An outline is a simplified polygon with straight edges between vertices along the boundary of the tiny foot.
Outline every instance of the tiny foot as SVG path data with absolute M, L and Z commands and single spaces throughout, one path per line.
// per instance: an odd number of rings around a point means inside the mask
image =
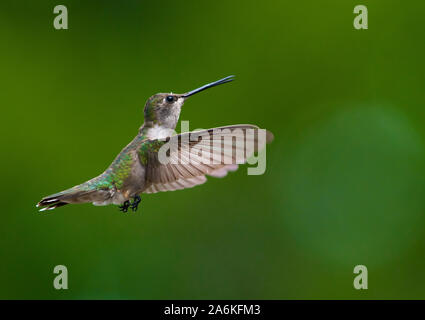
M 134 197 L 133 202 L 131 205 L 131 209 L 134 211 L 136 211 L 138 208 L 138 206 L 141 201 L 141 197 L 137 195 L 137 196 Z
M 120 211 L 125 212 L 127 212 L 129 207 L 130 207 L 130 200 L 129 202 L 128 200 L 124 202 L 122 206 L 119 206 Z

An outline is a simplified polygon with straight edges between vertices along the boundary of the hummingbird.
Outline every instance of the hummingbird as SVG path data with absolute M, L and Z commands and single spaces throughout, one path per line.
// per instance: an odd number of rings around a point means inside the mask
M 257 131 L 261 130 L 265 131 L 265 142 L 270 142 L 274 139 L 272 133 L 250 124 L 234 125 L 177 134 L 174 131 L 178 122 L 182 106 L 188 98 L 202 91 L 234 80 L 234 76 L 230 76 L 207 84 L 183 94 L 165 93 L 159 93 L 152 96 L 148 99 L 144 107 L 144 122 L 134 139 L 119 153 L 109 167 L 99 176 L 61 192 L 47 196 L 41 199 L 36 206 L 42 208 L 38 211 L 51 210 L 68 204 L 91 203 L 95 205 L 103 205 L 114 204 L 119 206 L 120 211 L 126 212 L 130 209 L 136 211 L 141 201 L 141 195 L 145 194 L 189 188 L 202 184 L 206 182 L 206 176 L 223 177 L 230 171 L 234 171 L 238 168 L 238 164 L 244 163 L 249 156 L 263 147 L 265 143 L 260 143 L 257 135 L 251 139 L 253 143 L 249 150 L 247 141 L 243 146 L 242 160 L 236 161 L 234 154 L 240 149 L 234 141 L 220 143 L 220 147 L 211 147 L 211 141 L 215 139 L 221 139 L 235 131 L 246 133 L 250 130 Z M 159 158 L 161 147 L 172 139 L 178 142 L 178 146 L 167 151 L 167 156 L 171 159 L 180 159 L 180 161 L 165 163 Z M 210 160 L 212 156 L 219 156 L 219 161 L 202 161 L 205 157 L 200 160 L 199 152 L 202 147 Z M 193 158 L 197 161 L 181 161 Z M 193 135 L 197 135 L 195 139 L 191 139 Z

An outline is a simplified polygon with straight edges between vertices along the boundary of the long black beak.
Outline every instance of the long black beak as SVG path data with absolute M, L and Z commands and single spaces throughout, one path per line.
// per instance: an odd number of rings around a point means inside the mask
M 202 91 L 215 86 L 229 82 L 234 80 L 234 76 L 232 75 L 230 76 L 229 76 L 211 83 L 205 85 L 182 95 L 182 97 L 186 98 L 195 94 Z

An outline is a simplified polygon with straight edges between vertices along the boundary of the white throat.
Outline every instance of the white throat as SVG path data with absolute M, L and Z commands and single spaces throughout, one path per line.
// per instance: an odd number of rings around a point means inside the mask
M 173 129 L 172 129 L 158 125 L 157 124 L 152 127 L 148 129 L 147 133 L 147 137 L 150 139 L 162 139 L 170 136 L 176 133 L 175 132 Z

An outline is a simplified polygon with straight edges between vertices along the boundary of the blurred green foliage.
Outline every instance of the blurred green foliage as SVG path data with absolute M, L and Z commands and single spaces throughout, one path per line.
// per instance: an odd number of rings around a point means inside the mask
M 424 1 L 377 0 L 373 1 L 221 1 L 21 1 L 3 0 L 0 5 L 1 70 L 0 85 L 2 160 L 2 222 L 0 226 L 0 298 L 77 299 L 93 298 L 154 299 L 204 299 L 425 298 L 425 144 L 425 82 Z M 207 184 L 188 190 L 144 196 L 138 214 L 122 214 L 115 206 L 97 207 L 90 205 L 65 206 L 48 214 L 39 214 L 34 206 L 41 197 L 78 184 L 102 172 L 135 135 L 143 120 L 142 108 L 147 97 L 158 92 L 183 92 L 232 73 L 238 77 L 235 82 L 199 94 L 185 104 L 180 120 L 191 120 L 191 129 L 250 122 L 273 131 L 276 140 L 267 148 L 267 170 L 263 176 L 247 176 L 245 166 L 223 179 L 210 178 Z M 69 272 L 69 291 L 57 291 L 52 287 L 54 265 L 65 264 Z M 353 290 L 353 268 L 360 263 L 369 268 L 369 291 Z M 369 30 L 353 29 L 353 7 L 361 3 L 369 8 Z M 68 6 L 69 30 L 53 29 L 53 8 L 60 3 Z

